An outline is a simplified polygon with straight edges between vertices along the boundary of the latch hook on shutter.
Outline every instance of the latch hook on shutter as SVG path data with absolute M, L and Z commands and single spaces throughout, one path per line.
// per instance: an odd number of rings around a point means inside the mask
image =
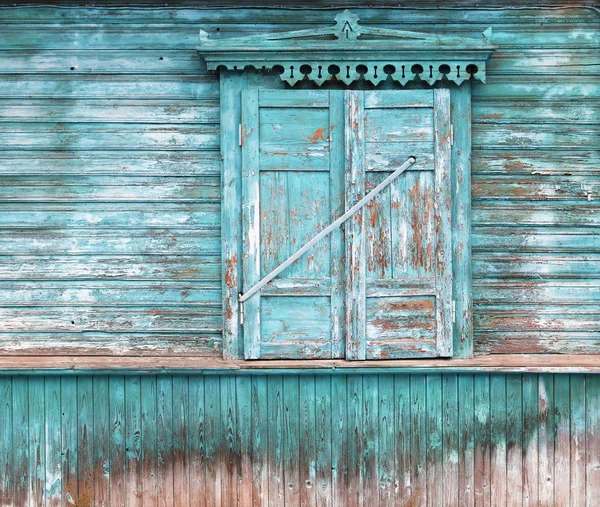
M 347 220 L 371 201 L 396 178 L 416 162 L 416 158 L 412 156 L 403 164 L 348 210 L 341 216 L 320 232 L 292 255 L 264 277 L 247 291 L 238 297 L 241 304 L 261 289 L 281 272 L 298 259 L 315 244 L 340 226 Z

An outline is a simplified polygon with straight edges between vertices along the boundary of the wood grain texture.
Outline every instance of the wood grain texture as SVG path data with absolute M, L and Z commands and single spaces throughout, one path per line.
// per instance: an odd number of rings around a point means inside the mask
M 595 375 L 567 374 L 348 374 L 340 375 L 222 375 L 30 376 L 0 377 L 4 404 L 12 391 L 12 416 L 0 418 L 0 435 L 13 434 L 2 446 L 0 495 L 5 503 L 22 506 L 22 498 L 36 498 L 35 505 L 56 504 L 99 505 L 256 505 L 519 505 L 590 506 L 600 493 L 596 468 L 598 443 L 597 416 L 600 393 Z M 87 426 L 91 409 L 94 417 L 93 431 L 74 431 Z M 29 399 L 25 419 L 20 394 Z M 28 445 L 22 446 L 21 434 L 28 435 Z

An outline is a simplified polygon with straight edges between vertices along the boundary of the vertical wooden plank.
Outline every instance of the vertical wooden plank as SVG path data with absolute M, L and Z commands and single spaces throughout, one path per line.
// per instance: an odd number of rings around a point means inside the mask
M 379 398 L 378 417 L 376 429 L 376 435 L 378 438 L 378 446 L 376 449 L 378 464 L 378 483 L 379 495 L 378 504 L 384 506 L 393 506 L 395 503 L 395 483 L 396 479 L 395 460 L 395 435 L 396 429 L 394 415 L 394 379 L 393 375 L 379 375 Z
M 331 393 L 330 400 L 332 425 L 331 438 L 331 452 L 332 472 L 331 476 L 332 486 L 332 505 L 347 505 L 348 481 L 348 442 L 347 438 L 348 430 L 348 400 L 347 395 L 348 391 L 346 375 L 333 375 L 331 378 Z
M 347 417 L 347 446 L 348 450 L 347 459 L 348 476 L 347 495 L 347 505 L 351 507 L 358 506 L 362 506 L 362 491 L 363 478 L 362 455 L 364 447 L 364 439 L 362 413 L 363 411 L 363 376 L 359 374 L 352 374 L 347 376 L 347 404 L 348 408 Z
M 363 442 L 361 470 L 362 481 L 361 486 L 363 492 L 362 497 L 363 505 L 377 505 L 379 501 L 378 494 L 379 487 L 378 480 L 379 475 L 378 462 L 378 451 L 379 415 L 378 411 L 379 405 L 379 376 L 372 374 L 363 375 L 363 417 L 362 424 Z
M 427 481 L 427 436 L 426 413 L 426 375 L 410 375 L 410 398 L 411 404 L 410 408 L 411 426 L 411 472 L 412 494 L 409 502 L 412 501 L 411 505 L 427 505 L 428 500 Z
M 475 447 L 474 462 L 475 476 L 474 489 L 475 505 L 482 506 L 489 506 L 491 501 L 490 490 L 490 405 L 490 376 L 482 373 L 474 376 L 474 410 L 475 416 L 474 420 L 475 424 L 474 428 L 475 434 Z
M 345 212 L 345 174 L 344 170 L 345 158 L 345 118 L 344 95 L 342 90 L 331 90 L 329 94 L 330 136 L 330 151 L 329 155 L 330 165 L 330 193 L 331 221 L 335 220 Z M 331 322 L 332 358 L 339 358 L 344 357 L 345 349 L 345 308 L 344 285 L 345 278 L 344 263 L 345 250 L 344 229 L 340 228 L 331 233 L 330 237 L 331 305 Z
M 59 424 L 61 435 L 61 493 L 60 505 L 64 506 L 75 501 L 80 501 L 79 490 L 79 484 L 81 477 L 78 477 L 78 405 L 78 377 L 72 376 L 65 376 L 61 378 L 60 391 L 60 409 L 61 423 Z
M 316 495 L 317 491 L 316 474 L 316 392 L 315 377 L 312 375 L 301 375 L 299 378 L 299 392 L 300 428 L 299 449 L 300 453 L 299 458 L 299 472 L 300 504 L 308 506 L 316 506 Z
M 77 443 L 78 447 L 76 476 L 78 479 L 78 488 L 77 495 L 78 501 L 84 504 L 91 505 L 95 503 L 94 492 L 94 478 L 102 473 L 102 467 L 98 466 L 94 452 L 94 430 L 93 432 L 94 421 L 93 376 L 84 376 L 77 379 L 77 404 L 76 408 L 77 412 L 76 418 L 77 424 Z
M 492 374 L 490 377 L 490 400 L 492 400 L 490 407 L 490 426 L 492 446 L 491 445 L 490 468 L 490 482 L 491 504 L 495 507 L 507 507 L 507 450 L 506 446 L 507 440 L 506 415 L 506 375 L 502 374 Z
M 259 162 L 259 116 L 258 89 L 248 89 L 242 91 L 241 132 L 242 156 L 242 226 L 243 230 L 242 249 L 242 266 L 243 292 L 247 291 L 260 280 L 260 185 Z M 243 303 L 243 314 L 244 358 L 249 359 L 256 359 L 260 357 L 260 291 Z
M 395 446 L 396 456 L 395 461 L 397 478 L 396 491 L 396 504 L 407 505 L 413 497 L 413 486 L 411 470 L 411 436 L 412 432 L 411 421 L 410 375 L 395 375 L 394 380 L 394 404 L 396 427 L 396 439 Z
M 111 464 L 110 459 L 110 441 L 111 435 L 109 393 L 109 381 L 107 376 L 98 376 L 94 375 L 92 379 L 93 389 L 93 402 L 94 406 L 93 415 L 93 434 L 94 438 L 93 449 L 95 459 L 98 464 L 98 472 L 94 478 L 94 497 L 95 505 L 102 507 L 108 507 L 110 504 L 110 471 Z
M 442 382 L 441 375 L 429 374 L 426 379 L 427 387 L 426 415 L 427 425 L 427 469 L 426 473 L 427 481 L 427 505 L 434 506 L 443 506 L 443 492 L 442 488 L 443 484 L 442 459 Z
M 366 283 L 365 224 L 363 220 L 363 211 L 359 210 L 345 224 L 346 253 L 345 272 L 346 315 L 345 323 L 346 327 L 346 360 L 364 360 L 366 356 Z M 345 95 L 345 109 L 346 113 L 345 134 L 346 147 L 345 156 L 345 173 L 346 209 L 350 208 L 365 195 L 365 186 L 366 182 L 364 164 L 364 97 L 362 91 L 346 90 Z
M 585 377 L 586 399 L 585 403 L 586 405 L 586 507 L 592 507 L 597 504 L 600 497 L 600 375 L 589 374 Z
M 333 437 L 332 430 L 332 375 L 316 375 L 315 382 L 316 399 L 315 414 L 316 420 L 315 437 L 316 441 L 315 458 L 316 462 L 314 466 L 315 470 L 315 478 L 316 504 L 323 507 L 333 507 L 332 472 L 333 463 L 332 460 L 332 441 Z M 337 399 L 336 404 L 340 402 Z
M 237 504 L 237 482 L 236 478 L 238 473 L 237 469 L 236 450 L 236 412 L 235 389 L 235 377 L 228 375 L 222 375 L 220 382 L 221 399 L 219 423 L 222 429 L 222 434 L 220 443 L 222 450 L 221 459 L 217 466 L 219 467 L 219 474 L 221 478 L 221 505 L 224 507 Z
M 442 399 L 443 403 L 442 416 L 443 420 L 442 451 L 442 460 L 443 505 L 458 505 L 459 477 L 459 447 L 458 404 L 458 375 L 454 374 L 447 374 L 442 376 Z
M 256 506 L 269 505 L 269 485 L 270 481 L 268 457 L 269 458 L 268 446 L 269 442 L 268 427 L 268 401 L 267 380 L 267 376 L 252 376 L 252 398 L 251 402 L 252 418 L 252 446 L 251 450 L 252 454 L 252 505 Z
M 436 313 L 437 335 L 437 349 L 440 356 L 452 356 L 453 346 L 452 300 L 452 225 L 451 136 L 450 101 L 450 92 L 447 88 L 434 89 L 434 155 L 435 177 L 435 197 L 434 201 L 435 215 L 435 243 L 436 261 L 435 265 L 436 287 Z
M 471 357 L 473 353 L 472 324 L 471 265 L 471 125 L 472 114 L 471 107 L 471 84 L 467 81 L 460 86 L 450 89 L 451 103 L 451 122 L 454 127 L 454 143 L 451 150 L 452 168 L 452 234 L 453 296 L 455 303 L 456 318 L 454 323 L 453 344 L 453 357 Z
M 109 443 L 110 461 L 110 506 L 118 505 L 117 506 L 125 505 L 126 501 L 126 464 L 125 441 L 125 380 L 123 376 L 114 376 L 110 375 L 109 381 L 110 439 Z
M 190 455 L 190 491 L 189 495 L 194 507 L 206 507 L 204 492 L 206 487 L 206 467 L 205 444 L 206 437 L 205 432 L 205 418 L 204 409 L 205 401 L 204 378 L 202 375 L 190 375 L 189 380 L 189 433 Z
M 140 420 L 141 428 L 141 441 L 142 463 L 141 467 L 143 491 L 143 503 L 144 507 L 156 507 L 158 504 L 158 490 L 157 477 L 158 471 L 157 448 L 157 377 L 153 375 L 145 375 L 141 377 L 141 416 Z
M 507 391 L 507 505 L 514 506 L 522 505 L 523 495 L 523 463 L 522 459 L 523 449 L 523 438 L 522 385 L 522 375 L 507 375 L 507 383 L 506 387 Z
M 57 376 L 48 376 L 45 380 L 45 449 L 45 505 L 50 506 L 61 506 L 62 500 L 62 459 L 61 416 L 61 377 Z
M 0 376 L 0 484 L 0 505 L 9 505 L 13 504 L 13 448 L 12 444 L 13 426 L 12 381 L 12 377 L 5 375 Z
M 551 374 L 540 374 L 538 377 L 538 403 L 539 425 L 539 439 L 538 443 L 539 457 L 538 489 L 539 493 L 539 504 L 549 506 L 554 504 L 554 483 L 555 479 L 554 474 L 554 376 Z
M 299 465 L 299 419 L 300 415 L 299 410 L 300 403 L 299 396 L 299 383 L 298 376 L 294 375 L 284 375 L 283 380 L 283 460 L 285 505 L 300 505 L 300 491 L 299 484 L 300 480 Z
M 249 376 L 242 375 L 235 377 L 236 399 L 237 427 L 236 455 L 238 456 L 238 474 L 237 478 L 238 486 L 238 503 L 243 506 L 248 506 L 252 504 L 253 473 L 251 455 L 252 431 L 252 399 L 251 380 Z M 190 495 L 191 500 L 195 496 Z
M 554 437 L 555 443 L 555 461 L 554 465 L 555 473 L 555 480 L 560 479 L 555 484 L 554 505 L 568 507 L 570 505 L 570 490 L 571 472 L 570 468 L 571 450 L 571 432 L 570 389 L 570 375 L 555 375 L 554 382 L 554 395 L 555 417 Z
M 571 375 L 570 379 L 571 405 L 571 485 L 571 493 L 570 497 L 571 505 L 576 506 L 585 505 L 586 467 L 585 459 L 586 453 L 585 414 L 586 410 L 585 401 L 585 375 Z
M 285 499 L 284 485 L 283 436 L 283 378 L 280 374 L 267 377 L 268 425 L 268 453 L 269 475 L 269 505 L 272 506 L 284 505 Z
M 14 459 L 13 471 L 14 505 L 29 506 L 29 493 L 30 471 L 29 466 L 33 461 L 35 454 L 29 460 L 29 431 L 30 427 L 29 406 L 29 378 L 25 376 L 13 376 L 12 393 L 13 423 L 12 443 Z
M 189 400 L 189 385 L 188 376 L 180 375 L 173 376 L 173 471 L 174 493 L 174 501 L 176 506 L 188 507 L 190 504 L 190 486 L 189 449 L 188 436 L 189 426 L 188 422 Z
M 221 238 L 222 263 L 223 323 L 223 357 L 227 360 L 242 358 L 238 294 L 241 290 L 240 279 L 240 261 L 241 257 L 240 240 L 242 234 L 240 209 L 241 203 L 241 180 L 239 172 L 241 165 L 241 150 L 238 140 L 238 128 L 241 118 L 240 89 L 246 86 L 246 73 L 228 73 L 220 77 L 220 126 L 222 134 L 221 139 L 222 175 L 221 179 L 222 189 Z
M 475 478 L 474 459 L 475 446 L 474 435 L 474 379 L 473 375 L 461 374 L 458 379 L 459 391 L 459 420 L 458 424 L 459 430 L 459 504 L 462 506 L 474 506 L 474 482 Z
M 169 507 L 174 505 L 173 448 L 173 385 L 171 376 L 163 375 L 157 377 L 157 463 L 158 507 Z
M 136 375 L 130 375 L 125 378 L 125 406 L 124 421 L 125 443 L 126 471 L 126 506 L 142 506 L 142 491 L 141 450 L 141 423 L 140 419 L 141 411 L 141 394 L 140 377 Z
M 31 376 L 29 379 L 29 451 L 26 459 L 29 469 L 29 489 L 28 494 L 30 507 L 45 506 L 46 464 L 45 412 L 46 408 L 45 377 L 41 376 Z
M 539 469 L 538 452 L 539 438 L 538 433 L 540 420 L 538 416 L 538 408 L 539 400 L 537 387 L 538 383 L 537 375 L 533 374 L 524 374 L 523 379 L 523 449 L 523 506 L 535 506 L 539 505 L 538 487 L 538 477 Z

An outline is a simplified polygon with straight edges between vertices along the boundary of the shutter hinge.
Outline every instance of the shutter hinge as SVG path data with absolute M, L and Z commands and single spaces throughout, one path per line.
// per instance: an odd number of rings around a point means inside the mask
M 244 326 L 244 303 L 242 302 L 239 303 L 240 325 Z
M 241 122 L 238 126 L 238 143 L 241 148 L 242 145 L 242 126 Z
M 454 144 L 454 126 L 452 123 L 450 126 L 450 145 L 453 146 Z
M 456 300 L 452 300 L 452 322 L 455 323 L 456 321 Z

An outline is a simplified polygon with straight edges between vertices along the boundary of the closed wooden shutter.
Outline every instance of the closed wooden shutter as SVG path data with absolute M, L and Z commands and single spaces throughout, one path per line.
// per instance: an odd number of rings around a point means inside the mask
M 451 131 L 448 90 L 391 91 L 263 90 L 247 89 L 242 94 L 242 213 L 243 217 L 242 262 L 243 289 L 244 293 L 363 196 L 412 155 L 418 161 L 343 227 L 319 243 L 244 304 L 244 349 L 246 358 L 329 358 L 366 359 L 447 356 L 452 352 L 452 292 L 450 146 Z
M 242 176 L 243 252 L 242 264 L 243 290 L 247 290 L 299 248 L 344 211 L 343 156 L 344 129 L 341 91 L 262 91 L 251 89 L 242 92 Z M 342 357 L 344 352 L 343 331 L 344 309 L 343 292 L 343 232 L 339 230 L 320 242 L 262 290 L 244 303 L 244 349 L 246 358 L 323 358 Z
M 452 352 L 452 285 L 450 144 L 451 136 L 449 91 L 443 89 L 411 91 L 347 91 L 345 97 L 346 121 L 346 206 L 350 207 L 411 155 L 418 161 L 394 182 L 364 210 L 353 217 L 346 227 L 346 243 L 347 359 L 383 359 L 415 357 L 449 356 Z

